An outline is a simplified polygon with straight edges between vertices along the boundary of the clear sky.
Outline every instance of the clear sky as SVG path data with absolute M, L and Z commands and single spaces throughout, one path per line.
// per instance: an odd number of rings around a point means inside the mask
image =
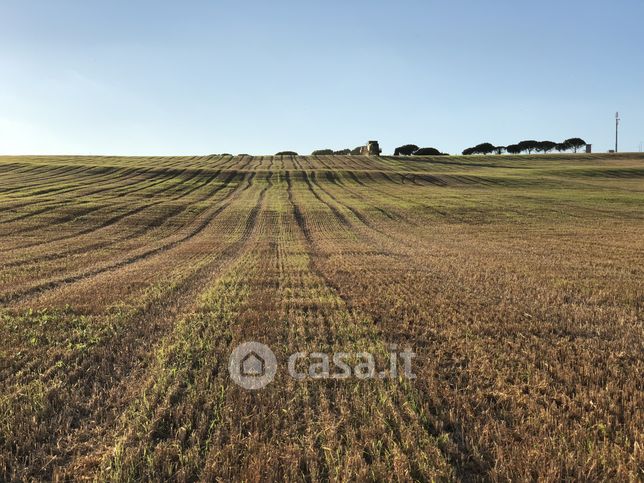
M 306 154 L 317 148 L 352 148 L 371 139 L 379 139 L 386 154 L 405 142 L 435 147 L 453 154 L 482 141 L 505 145 L 525 139 L 560 141 L 568 137 L 582 137 L 603 152 L 614 144 L 614 114 L 619 109 L 622 119 L 620 151 L 637 151 L 644 140 L 644 2 L 640 0 L 421 0 L 371 1 L 356 0 L 166 1 L 130 0 L 0 0 L 0 154 L 185 154 L 234 153 L 269 154 L 286 149 Z

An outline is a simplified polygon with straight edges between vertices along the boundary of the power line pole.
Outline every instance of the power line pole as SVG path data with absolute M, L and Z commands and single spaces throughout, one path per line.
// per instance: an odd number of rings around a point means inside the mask
M 615 140 L 615 153 L 619 152 L 618 151 L 618 132 L 620 119 L 619 117 L 619 113 L 617 112 L 615 117 L 616 121 Z

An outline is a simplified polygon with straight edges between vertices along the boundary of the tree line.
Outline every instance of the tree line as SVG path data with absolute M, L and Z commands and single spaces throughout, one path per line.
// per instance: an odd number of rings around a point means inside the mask
M 443 153 L 439 150 L 433 147 L 428 147 L 420 148 L 416 145 L 412 144 L 408 144 L 395 148 L 394 152 L 394 156 L 409 156 L 413 155 L 418 156 L 424 155 L 425 156 L 430 155 L 435 156 L 446 155 L 446 153 Z
M 447 155 L 446 153 L 442 153 L 437 149 L 432 147 L 420 148 L 415 145 L 406 145 L 396 148 L 394 154 L 395 156 L 404 155 L 431 156 Z M 340 150 L 326 149 L 322 149 L 314 150 L 311 154 L 316 156 L 329 155 L 360 155 L 363 146 L 360 146 L 353 149 L 344 149 Z M 293 151 L 281 151 L 275 154 L 279 156 L 284 155 L 297 155 L 297 153 Z
M 488 142 L 479 144 L 475 146 L 465 149 L 462 153 L 464 155 L 474 155 L 501 154 L 505 153 L 512 154 L 517 154 L 526 153 L 531 154 L 534 152 L 546 154 L 555 150 L 559 152 L 564 152 L 572 150 L 576 153 L 582 148 L 586 146 L 586 141 L 580 138 L 570 138 L 560 143 L 549 141 L 524 140 L 518 143 L 505 146 L 497 146 Z M 406 144 L 395 148 L 393 156 L 441 156 L 448 155 L 433 147 L 425 147 L 421 148 L 414 144 Z M 363 146 L 359 146 L 353 149 L 343 149 L 339 150 L 327 149 L 318 149 L 313 151 L 312 155 L 360 155 Z M 281 151 L 275 154 L 279 156 L 288 155 L 297 155 L 296 151 Z
M 493 154 L 501 154 L 506 151 L 509 154 L 518 154 L 525 153 L 532 154 L 533 152 L 544 153 L 548 153 L 554 150 L 560 152 L 564 152 L 572 150 L 576 153 L 580 149 L 586 146 L 587 143 L 581 138 L 571 138 L 559 143 L 548 141 L 525 140 L 518 143 L 505 146 L 496 146 L 490 143 L 483 143 L 466 149 L 461 153 L 465 155 L 484 154 L 482 155 Z
M 320 155 L 359 155 L 363 146 L 360 146 L 353 149 L 344 149 L 340 150 L 326 149 L 321 149 L 315 150 L 310 154 L 319 156 Z M 277 153 L 276 152 L 276 156 L 291 155 L 298 155 L 298 153 L 291 151 L 281 151 Z
M 433 147 L 425 147 L 421 148 L 414 144 L 407 144 L 395 148 L 394 156 L 409 156 L 413 155 L 420 156 L 433 156 L 448 155 Z M 364 146 L 359 146 L 353 149 L 346 149 L 335 151 L 331 149 L 321 149 L 313 151 L 311 155 L 359 155 Z
M 311 155 L 340 155 L 359 154 L 361 147 L 358 147 L 353 149 L 332 150 L 334 149 L 324 149 L 314 150 Z

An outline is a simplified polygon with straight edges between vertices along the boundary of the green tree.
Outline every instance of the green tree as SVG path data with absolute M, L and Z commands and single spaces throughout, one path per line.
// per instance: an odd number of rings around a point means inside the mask
M 486 142 L 487 143 L 482 143 L 474 147 L 474 153 L 477 154 L 482 154 L 486 155 L 494 152 L 496 148 L 492 143 Z
M 526 140 L 518 143 L 519 149 L 520 147 L 521 152 L 528 152 L 528 154 L 532 154 L 532 152 L 538 148 L 539 142 L 535 140 Z
M 419 149 L 419 147 L 415 145 L 411 144 L 407 144 L 396 148 L 394 152 L 394 156 L 404 155 L 408 156 L 413 154 L 413 153 Z
M 443 154 L 437 149 L 432 147 L 427 147 L 425 148 L 420 148 L 412 153 L 413 155 L 418 156 L 438 156 Z
M 467 149 L 463 151 L 463 155 L 480 154 L 489 154 L 494 152 L 496 148 L 493 144 L 489 143 L 483 143 Z
M 583 139 L 579 138 L 570 138 L 563 142 L 575 151 L 576 154 L 578 150 L 579 149 L 583 147 L 587 144 Z
M 536 148 L 537 152 L 547 153 L 553 150 L 557 145 L 557 143 L 550 141 L 541 141 Z

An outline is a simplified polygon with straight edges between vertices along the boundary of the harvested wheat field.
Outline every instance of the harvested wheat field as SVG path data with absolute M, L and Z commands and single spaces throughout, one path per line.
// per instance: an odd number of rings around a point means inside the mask
M 641 480 L 644 476 L 644 155 L 576 155 L 435 157 L 290 156 L 130 157 L 0 157 L 0 480 L 322 480 Z M 391 351 L 410 348 L 414 352 L 412 377 L 291 377 L 286 365 L 292 353 L 351 353 L 372 353 L 380 370 L 389 364 Z M 230 380 L 229 359 L 236 346 L 251 340 L 270 346 L 279 364 L 273 381 L 260 390 L 247 390 Z

